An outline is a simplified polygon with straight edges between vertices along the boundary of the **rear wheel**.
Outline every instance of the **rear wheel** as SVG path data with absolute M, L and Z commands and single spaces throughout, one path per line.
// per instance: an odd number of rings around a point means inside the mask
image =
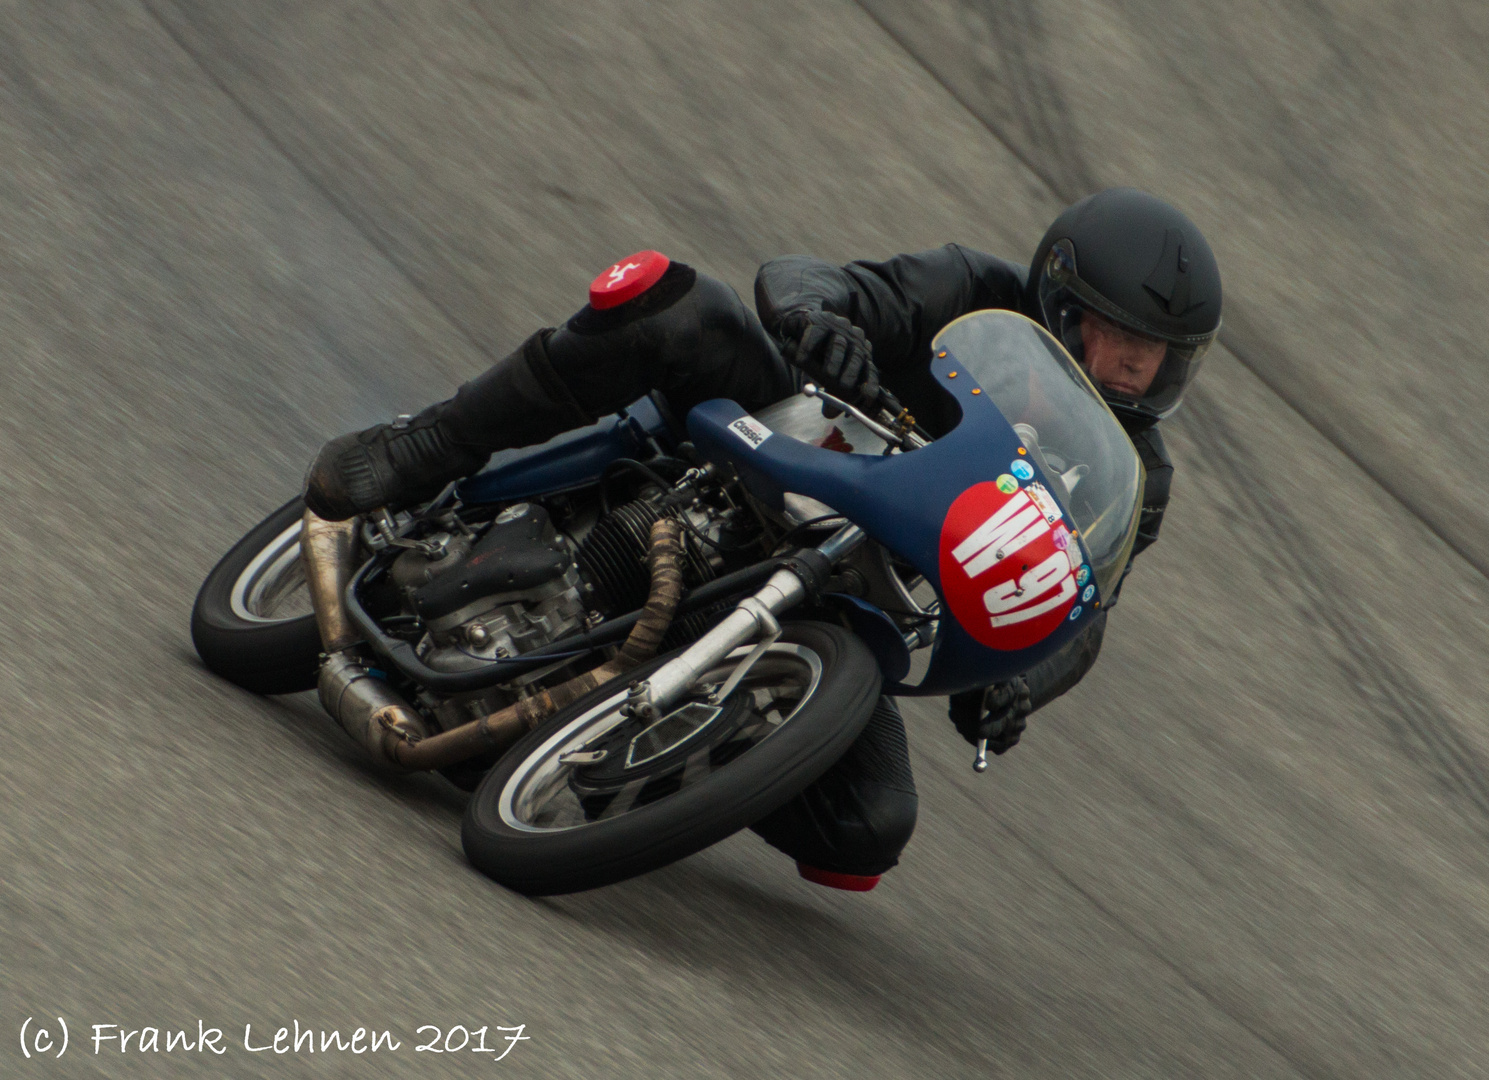
M 192 640 L 208 669 L 247 690 L 263 694 L 284 694 L 315 688 L 321 645 L 300 556 L 300 529 L 305 506 L 299 496 L 272 513 L 242 539 L 215 566 L 202 585 L 194 605 L 191 626 Z
M 476 867 L 506 887 L 531 895 L 572 892 L 621 881 L 690 855 L 757 821 L 792 798 L 838 760 L 862 730 L 878 698 L 881 679 L 873 654 L 850 632 L 826 623 L 793 623 L 722 702 L 709 699 L 751 649 L 737 649 L 660 719 L 648 723 L 621 713 L 628 692 L 620 682 L 644 677 L 667 661 L 658 659 L 572 705 L 513 747 L 488 774 L 468 805 L 462 836 L 465 852 Z

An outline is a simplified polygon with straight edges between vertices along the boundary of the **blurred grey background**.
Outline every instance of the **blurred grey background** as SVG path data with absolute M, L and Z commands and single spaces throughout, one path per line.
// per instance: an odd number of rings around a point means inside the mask
M 312 1076 L 775 1077 L 1480 1076 L 1489 1074 L 1489 737 L 1485 713 L 1489 530 L 1486 423 L 1489 11 L 1483 4 L 1132 0 L 746 0 L 547 0 L 12 0 L 0 6 L 0 643 L 0 917 L 0 1044 L 5 1073 L 62 1076 Z M 1163 537 L 1128 582 L 1098 667 L 1077 690 L 1034 718 L 1023 744 L 979 778 L 936 700 L 906 707 L 923 815 L 904 862 L 867 896 L 825 891 L 749 834 L 645 878 L 590 894 L 530 902 L 470 871 L 458 847 L 461 796 L 438 780 L 384 776 L 306 699 L 254 699 L 204 673 L 191 652 L 186 622 L 197 583 L 230 543 L 295 488 L 310 454 L 330 435 L 424 405 L 581 303 L 591 276 L 627 251 L 653 246 L 748 289 L 759 260 L 796 250 L 844 261 L 958 241 L 1022 260 L 1066 201 L 1112 183 L 1151 188 L 1205 228 L 1226 276 L 1226 332 L 1169 438 L 1180 468 Z M 200 1017 L 238 1041 L 242 1028 L 526 1024 L 529 1040 L 500 1063 L 462 1055 L 351 1055 L 91 1056 L 78 1025 L 192 1027 Z M 59 1062 L 23 1061 L 17 1036 L 25 1018 L 64 1015 L 74 1046 Z

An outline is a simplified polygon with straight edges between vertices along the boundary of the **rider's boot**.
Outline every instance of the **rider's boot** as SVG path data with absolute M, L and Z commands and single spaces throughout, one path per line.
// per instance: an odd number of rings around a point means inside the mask
M 543 329 L 448 399 L 414 416 L 334 439 L 320 451 L 307 476 L 306 505 L 323 519 L 340 520 L 381 507 L 399 508 L 431 498 L 447 483 L 475 471 L 497 450 L 537 444 L 624 407 L 654 389 L 663 392 L 677 417 L 709 397 L 730 397 L 753 409 L 791 393 L 791 378 L 774 344 L 731 287 L 679 263 L 670 263 L 649 287 L 619 303 L 606 303 L 598 278 L 589 303 L 559 329 Z
M 311 464 L 306 480 L 306 506 L 322 518 L 336 522 L 381 507 L 396 509 L 432 498 L 443 486 L 480 468 L 495 450 L 541 442 L 590 420 L 566 392 L 547 368 L 543 347 L 544 330 L 537 332 L 515 351 L 463 386 L 454 397 L 415 414 L 328 441 Z

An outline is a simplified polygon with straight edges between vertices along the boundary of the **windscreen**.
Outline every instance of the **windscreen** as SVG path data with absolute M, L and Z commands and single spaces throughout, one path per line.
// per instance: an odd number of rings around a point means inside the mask
M 1054 493 L 1076 524 L 1102 596 L 1109 596 L 1128 560 L 1136 532 L 1144 477 L 1141 463 L 1125 431 L 1070 354 L 1042 327 L 1021 315 L 1006 311 L 981 311 L 960 318 L 943 329 L 932 345 L 936 353 L 944 352 L 992 399 L 1049 481 Z

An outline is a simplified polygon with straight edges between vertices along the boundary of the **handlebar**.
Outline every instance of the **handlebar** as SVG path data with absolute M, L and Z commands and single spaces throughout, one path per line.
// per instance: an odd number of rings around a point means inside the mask
M 877 399 L 877 404 L 884 422 L 875 419 L 861 409 L 823 390 L 814 383 L 808 382 L 801 387 L 804 395 L 822 401 L 825 408 L 829 407 L 851 415 L 887 444 L 886 453 L 892 446 L 906 452 L 931 441 L 919 431 L 914 419 L 890 392 L 882 389 Z

